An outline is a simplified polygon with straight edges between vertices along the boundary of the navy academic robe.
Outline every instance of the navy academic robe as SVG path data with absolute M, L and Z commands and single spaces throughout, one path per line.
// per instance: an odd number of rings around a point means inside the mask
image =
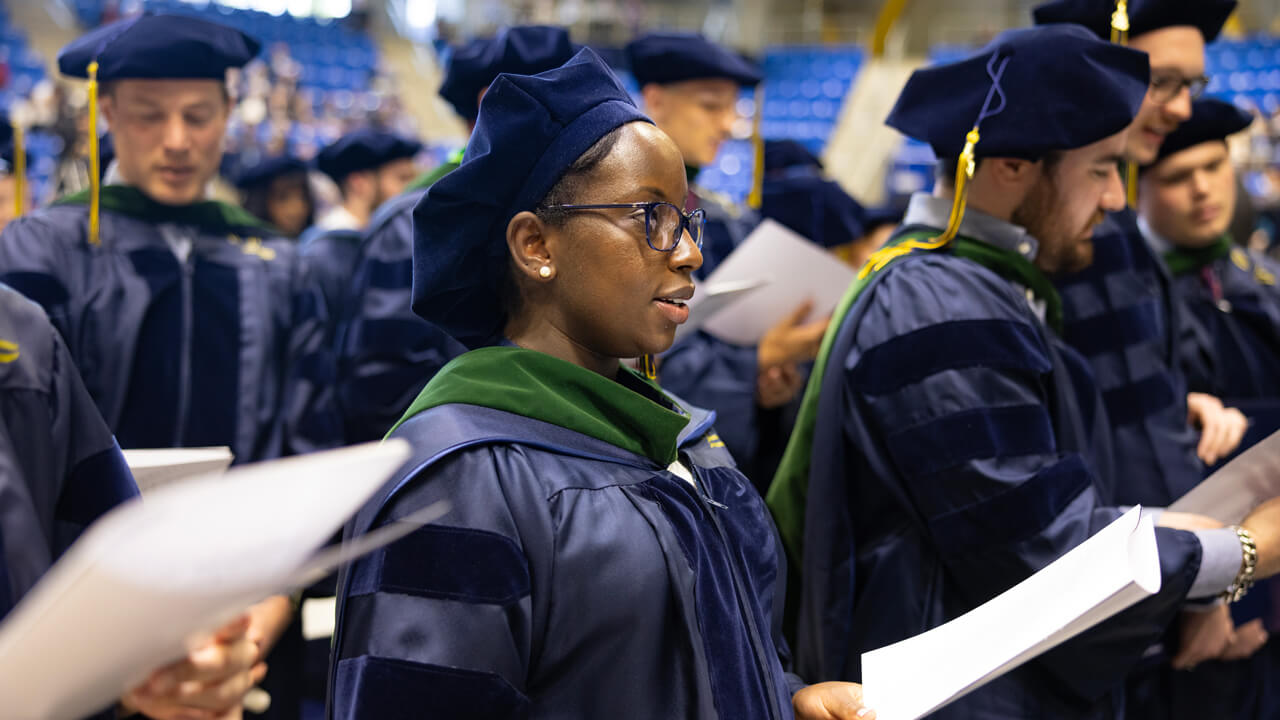
M 1240 447 L 1242 452 L 1280 429 L 1280 289 L 1277 285 L 1280 263 L 1237 246 L 1226 255 L 1197 266 L 1174 267 L 1174 290 L 1186 305 L 1196 333 L 1187 334 L 1181 358 L 1191 389 L 1219 396 L 1226 405 L 1239 408 L 1250 418 L 1250 426 Z M 1171 717 L 1191 718 L 1214 715 L 1245 720 L 1272 718 L 1280 711 L 1280 692 L 1270 680 L 1280 665 L 1280 643 L 1273 640 L 1252 658 L 1241 662 L 1206 662 L 1191 673 L 1176 673 L 1165 680 Z M 1232 607 L 1237 624 L 1261 617 L 1271 632 L 1278 630 L 1276 608 L 1280 606 L 1280 585 L 1273 580 L 1255 587 L 1242 603 Z
M 1237 247 L 1228 256 L 1217 259 L 1204 266 L 1182 272 L 1175 277 L 1174 287 L 1189 309 L 1195 325 L 1207 342 L 1183 346 L 1182 361 L 1192 388 L 1216 395 L 1228 406 L 1240 408 L 1251 420 L 1250 430 L 1241 445 L 1243 450 L 1280 429 L 1280 289 L 1277 285 L 1280 263 Z
M 0 618 L 6 615 L 90 523 L 112 508 L 139 493 L 116 442 L 90 398 L 63 341 L 40 307 L 6 286 L 0 284 Z
M 444 499 L 453 508 L 445 518 L 344 570 L 330 702 L 330 716 L 338 720 L 444 718 L 778 719 L 791 717 L 790 696 L 802 683 L 784 672 L 785 648 L 778 635 L 784 559 L 765 505 L 710 431 L 713 415 L 695 410 L 679 442 L 680 458 L 693 467 L 698 489 L 648 458 L 549 423 L 479 406 L 448 404 L 415 415 L 392 434 L 411 441 L 415 453 L 398 477 L 356 517 L 348 532 L 361 533 Z
M 307 235 L 299 245 L 299 251 L 311 277 L 321 291 L 333 322 L 344 315 L 349 299 L 351 280 L 360 251 L 362 233 L 354 230 L 336 229 Z
M 972 261 L 941 251 L 913 253 L 890 264 L 859 297 L 839 328 L 821 387 L 806 508 L 796 670 L 808 679 L 861 679 L 860 654 L 937 626 L 996 596 L 1076 546 L 1120 515 L 1106 474 L 1108 429 L 1085 363 L 1049 331 L 1030 305 L 1026 289 Z M 1173 620 L 1200 567 L 1201 547 L 1192 534 L 1158 529 L 1163 585 L 1161 592 L 1106 623 L 934 714 L 935 719 L 1122 718 L 1124 676 Z
M 466 348 L 446 333 L 412 312 L 413 246 L 412 210 L 427 190 L 422 189 L 406 193 L 384 204 L 370 221 L 355 265 L 351 293 L 342 314 L 338 334 L 338 403 L 342 414 L 345 438 L 348 443 L 379 440 L 387 433 L 434 374 Z
M 1093 234 L 1094 262 L 1086 271 L 1054 279 L 1064 299 L 1064 339 L 1089 361 L 1113 427 L 1118 485 L 1116 502 L 1165 507 L 1199 483 L 1205 469 L 1195 453 L 1200 434 L 1187 423 L 1186 383 L 1177 360 L 1178 346 L 1186 325 L 1182 309 L 1170 289 L 1171 279 L 1162 261 L 1155 255 L 1140 232 L 1134 213 L 1128 209 L 1109 215 Z
M 332 383 L 332 354 L 325 344 L 326 311 L 319 293 L 309 281 L 292 242 L 263 236 L 259 228 L 221 221 L 198 225 L 176 222 L 159 223 L 104 207 L 101 217 L 101 243 L 95 247 L 87 241 L 87 205 L 57 204 L 13 221 L 0 236 L 0 279 L 42 305 L 61 333 L 89 391 L 123 448 L 228 445 L 239 463 L 331 446 L 337 439 L 336 418 L 324 403 L 325 391 Z M 183 258 L 170 243 L 191 248 Z

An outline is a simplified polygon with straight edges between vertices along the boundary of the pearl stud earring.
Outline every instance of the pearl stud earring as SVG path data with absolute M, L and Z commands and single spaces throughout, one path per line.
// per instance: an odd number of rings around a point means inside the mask
M 546 279 L 551 277 L 552 273 L 550 266 L 542 266 L 539 271 L 540 278 Z

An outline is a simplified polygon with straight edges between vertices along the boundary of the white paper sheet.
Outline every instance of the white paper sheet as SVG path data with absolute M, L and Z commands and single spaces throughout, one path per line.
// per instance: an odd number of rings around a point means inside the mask
M 233 455 L 229 447 L 214 447 L 161 449 L 132 449 L 122 451 L 140 490 L 144 493 L 148 493 L 161 486 L 184 479 L 223 472 L 228 468 L 233 460 Z
M 1265 501 L 1280 495 L 1280 433 L 1275 433 L 1238 456 L 1170 506 L 1169 510 L 1205 515 L 1226 524 L 1238 524 L 1254 509 Z
M 748 346 L 757 344 L 765 332 L 781 321 L 807 300 L 814 302 L 810 320 L 822 317 L 832 312 L 856 276 L 854 270 L 824 249 L 778 223 L 767 219 L 757 227 L 743 243 L 720 264 L 707 280 L 707 285 L 713 285 L 766 280 L 769 284 L 709 317 L 704 326 L 708 332 L 727 342 Z
M 1140 508 L 1133 509 L 1068 553 L 1013 588 L 955 620 L 904 641 L 866 653 L 862 659 L 865 704 L 876 711 L 879 720 L 913 720 L 930 713 L 1123 610 L 1160 589 L 1161 577 L 1154 528 L 1149 518 L 1141 518 Z
M 161 487 L 143 499 L 125 504 L 95 523 L 0 624 L 0 715 L 7 720 L 78 718 L 105 707 L 155 669 L 183 656 L 215 629 L 259 599 L 294 588 L 353 555 L 370 550 L 441 514 L 442 508 L 429 507 L 402 525 L 391 525 L 337 549 L 318 550 L 409 456 L 407 444 L 393 441 L 237 468 L 225 473 Z
M 762 279 L 747 279 L 717 284 L 703 283 L 698 285 L 694 296 L 688 304 L 690 309 L 690 316 L 688 320 L 677 327 L 675 338 L 676 342 L 701 328 L 709 318 L 734 303 L 743 299 L 751 293 L 767 285 L 769 281 Z

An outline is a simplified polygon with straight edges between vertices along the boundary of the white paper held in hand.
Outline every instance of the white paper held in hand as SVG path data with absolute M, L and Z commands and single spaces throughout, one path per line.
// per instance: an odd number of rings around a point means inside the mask
M 826 250 L 773 220 L 766 219 L 712 273 L 705 283 L 708 287 L 735 283 L 768 281 L 767 285 L 736 300 L 723 309 L 708 317 L 704 325 L 706 331 L 726 342 L 747 346 L 758 344 L 763 335 L 806 301 L 812 301 L 813 307 L 809 320 L 820 318 L 832 312 L 856 276 L 855 271 Z
M 122 693 L 146 678 L 150 671 L 178 659 L 208 637 L 208 633 L 265 596 L 285 592 L 337 563 L 406 533 L 406 527 L 394 525 L 335 550 L 318 551 L 409 456 L 409 446 L 398 440 L 235 468 L 229 472 L 166 486 L 112 511 L 86 531 L 0 625 L 0 707 L 6 720 L 78 718 L 111 705 Z M 432 520 L 441 510 L 430 508 L 413 520 Z
M 925 716 L 1159 591 L 1161 584 L 1159 560 L 1153 524 L 1137 506 L 1057 560 L 1004 593 L 952 621 L 914 637 L 864 654 L 862 660 L 865 705 L 876 711 L 878 720 L 911 720 Z
M 140 490 L 146 494 L 163 485 L 190 478 L 220 473 L 226 470 L 234 459 L 229 447 L 221 447 L 142 449 L 122 450 L 126 461 Z
M 1280 496 L 1280 431 L 1271 435 L 1234 459 L 1172 504 L 1168 509 L 1172 511 L 1199 514 L 1212 518 L 1227 525 L 1240 523 L 1250 512 L 1269 499 Z
M 733 304 L 769 284 L 768 280 L 757 279 L 753 280 L 742 280 L 715 284 L 705 283 L 697 284 L 695 295 L 688 303 L 690 311 L 689 320 L 676 327 L 675 342 L 678 342 L 686 336 L 702 328 L 708 319 Z

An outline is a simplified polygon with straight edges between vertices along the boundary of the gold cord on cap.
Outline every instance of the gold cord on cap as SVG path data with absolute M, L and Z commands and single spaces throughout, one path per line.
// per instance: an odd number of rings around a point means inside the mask
M 1127 0 L 1117 0 L 1115 9 L 1111 18 L 1111 42 L 1121 45 L 1127 45 L 1131 26 L 1127 8 Z M 1131 162 L 1125 164 L 1124 177 L 1127 204 L 1132 207 L 1137 205 L 1138 185 L 1138 166 Z
M 1130 22 L 1127 10 L 1127 0 L 1117 0 L 1116 4 L 1116 8 L 1112 15 L 1111 22 L 1111 42 L 1123 45 L 1127 43 L 1130 27 Z
M 752 139 L 753 163 L 752 184 L 747 200 L 747 204 L 750 208 L 758 210 L 762 207 L 763 197 L 763 182 L 765 170 L 764 153 L 764 141 L 761 129 L 763 110 L 764 93 L 763 84 L 756 86 L 754 94 L 754 110 Z
M 12 170 L 15 182 L 14 217 L 21 217 L 25 211 L 26 181 L 25 132 L 20 122 L 13 122 L 12 126 L 14 157 L 14 164 Z
M 89 234 L 88 239 L 90 245 L 99 245 L 100 190 L 99 141 L 97 130 L 98 100 L 98 62 L 95 60 L 90 62 L 87 69 L 88 75 L 88 142 L 90 194 Z

